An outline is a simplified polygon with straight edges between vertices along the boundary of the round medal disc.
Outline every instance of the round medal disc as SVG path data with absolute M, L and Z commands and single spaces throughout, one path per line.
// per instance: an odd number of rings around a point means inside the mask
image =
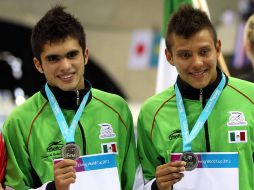
M 187 171 L 191 171 L 195 169 L 198 165 L 198 159 L 197 155 L 193 154 L 195 153 L 189 152 L 185 152 L 181 155 L 180 159 L 181 161 L 185 161 L 186 163 L 185 170 Z
M 78 145 L 74 143 L 67 143 L 67 144 L 63 146 L 62 151 L 62 157 L 65 159 L 70 159 L 75 160 L 79 158 L 80 156 L 80 149 Z

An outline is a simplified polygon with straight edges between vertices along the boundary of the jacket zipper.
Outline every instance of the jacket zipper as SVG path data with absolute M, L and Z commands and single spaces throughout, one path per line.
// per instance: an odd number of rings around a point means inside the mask
M 80 100 L 79 91 L 77 89 L 76 93 L 77 97 L 76 95 L 76 105 L 79 106 L 80 102 Z
M 82 124 L 81 125 L 80 121 L 78 121 L 78 125 L 81 133 L 81 135 L 83 146 L 83 155 L 86 155 L 86 139 L 84 130 Z M 80 95 L 78 89 L 76 92 L 76 103 L 77 107 L 76 112 L 80 103 Z
M 203 102 L 203 89 L 200 89 L 199 99 L 202 104 Z
M 206 120 L 204 124 L 205 133 L 206 149 L 207 152 L 210 152 L 210 142 L 209 135 L 208 124 Z M 206 104 L 205 100 L 203 96 L 203 89 L 200 89 L 200 93 L 199 98 L 202 105 L 203 110 Z

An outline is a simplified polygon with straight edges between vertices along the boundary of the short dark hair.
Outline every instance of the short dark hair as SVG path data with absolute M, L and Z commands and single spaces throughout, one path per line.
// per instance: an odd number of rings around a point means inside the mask
M 41 61 L 40 56 L 43 50 L 43 45 L 44 47 L 45 43 L 50 42 L 48 43 L 57 42 L 65 39 L 68 37 L 72 37 L 78 40 L 79 44 L 84 52 L 86 48 L 86 38 L 85 34 L 84 29 L 79 20 L 72 15 L 64 11 L 65 7 L 64 7 L 57 5 L 49 10 L 37 23 L 34 27 L 32 31 L 31 40 L 31 45 L 34 56 L 39 60 Z
M 206 28 L 212 32 L 214 40 L 215 45 L 217 41 L 217 33 L 208 16 L 205 12 L 199 9 L 194 8 L 190 5 L 186 4 L 182 4 L 177 12 L 176 12 L 172 15 L 168 24 L 167 32 L 166 37 L 166 46 L 168 51 L 170 51 L 172 46 L 172 42 L 171 40 L 172 34 L 176 34 L 177 35 L 182 36 L 186 39 L 190 38 L 192 36 L 196 33 Z

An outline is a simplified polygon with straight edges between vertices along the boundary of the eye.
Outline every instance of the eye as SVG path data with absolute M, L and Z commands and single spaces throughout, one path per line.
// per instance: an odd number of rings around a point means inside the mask
M 181 52 L 180 53 L 179 51 L 178 56 L 183 59 L 189 59 L 187 58 L 191 57 L 191 52 L 185 51 Z
M 70 51 L 72 52 L 68 52 L 66 57 L 69 59 L 71 59 L 75 58 L 78 54 L 80 52 L 76 51 Z
M 210 50 L 209 48 L 204 48 L 200 50 L 199 54 L 202 56 L 207 56 L 209 54 Z
M 59 61 L 60 57 L 56 55 L 49 55 L 51 56 L 47 56 L 47 58 L 46 58 L 48 62 L 54 63 L 58 61 Z

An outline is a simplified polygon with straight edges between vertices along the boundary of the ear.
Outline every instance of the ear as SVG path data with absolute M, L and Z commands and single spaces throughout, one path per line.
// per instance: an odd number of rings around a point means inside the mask
M 43 70 L 42 66 L 40 62 L 37 58 L 34 57 L 33 60 L 34 64 L 36 68 L 40 73 L 44 73 Z
M 84 64 L 86 65 L 88 61 L 88 59 L 89 55 L 88 57 L 89 53 L 88 48 L 85 49 L 83 55 L 84 53 Z
M 174 63 L 173 58 L 171 52 L 169 52 L 166 48 L 165 51 L 165 55 L 168 62 L 170 64 L 173 66 L 174 66 Z
M 221 51 L 221 41 L 219 40 L 217 40 L 216 47 L 217 54 L 220 55 Z

